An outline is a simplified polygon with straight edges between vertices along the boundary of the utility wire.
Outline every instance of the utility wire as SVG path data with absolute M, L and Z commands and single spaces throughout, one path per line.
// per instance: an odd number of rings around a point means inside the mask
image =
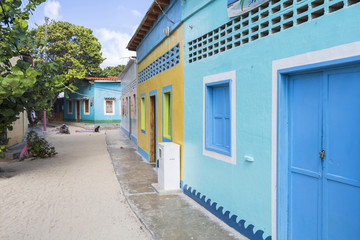
M 76 92 L 76 91 L 70 88 L 63 83 L 62 83 L 64 87 L 65 87 L 71 91 L 72 93 L 76 93 L 76 94 L 88 97 L 92 97 L 91 96 Z
M 63 83 L 62 83 L 64 86 L 65 87 L 71 91 L 73 93 L 87 97 L 93 97 L 91 96 L 77 92 L 74 90 L 70 88 Z M 122 92 L 118 90 L 114 90 L 105 88 L 98 87 L 94 87 L 94 88 L 98 88 L 113 92 L 120 92 L 120 93 Z
M 100 87 L 93 87 L 96 88 L 103 89 L 109 91 L 116 92 L 120 92 L 121 94 L 121 90 L 114 90 Z
M 163 10 L 161 6 L 157 1 L 158 0 L 154 0 L 160 9 L 161 11 L 169 21 L 173 24 L 174 24 L 176 23 L 172 21 Z

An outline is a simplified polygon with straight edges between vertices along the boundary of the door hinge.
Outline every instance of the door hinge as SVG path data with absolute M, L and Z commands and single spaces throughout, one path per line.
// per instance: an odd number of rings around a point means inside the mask
M 323 159 L 325 156 L 325 150 L 323 149 L 318 153 L 320 154 L 320 158 Z

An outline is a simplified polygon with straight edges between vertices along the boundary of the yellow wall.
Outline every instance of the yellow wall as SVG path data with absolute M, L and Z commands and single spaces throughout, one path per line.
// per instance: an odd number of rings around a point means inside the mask
M 184 110 L 184 105 L 183 107 L 184 98 L 183 71 L 184 67 L 183 36 L 183 25 L 180 25 L 170 36 L 165 39 L 145 58 L 137 65 L 137 74 L 160 56 L 165 53 L 177 44 L 180 43 L 180 63 L 173 67 L 151 78 L 144 82 L 137 85 L 137 89 L 138 103 L 140 103 L 141 94 L 146 93 L 146 134 L 142 133 L 140 124 L 141 120 L 138 121 L 138 146 L 149 154 L 149 111 L 150 107 L 149 92 L 157 89 L 156 102 L 157 139 L 157 143 L 162 142 L 162 88 L 169 85 L 172 85 L 172 134 L 173 142 L 179 144 L 181 149 L 181 181 L 183 178 L 183 173 L 182 169 L 183 161 L 183 142 Z M 138 109 L 138 116 L 141 116 L 140 107 Z
M 16 144 L 22 141 L 24 137 L 28 127 L 28 123 L 29 124 L 26 111 L 23 111 L 25 112 L 19 114 L 19 119 L 12 123 L 13 129 L 12 131 L 7 131 L 7 138 L 9 139 L 8 146 L 11 146 Z

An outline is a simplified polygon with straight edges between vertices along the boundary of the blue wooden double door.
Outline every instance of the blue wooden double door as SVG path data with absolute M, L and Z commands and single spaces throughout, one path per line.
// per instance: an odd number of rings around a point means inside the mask
M 287 190 L 288 195 L 287 206 L 287 239 L 292 240 L 360 240 L 360 67 L 354 66 L 288 76 L 288 152 L 289 156 Z

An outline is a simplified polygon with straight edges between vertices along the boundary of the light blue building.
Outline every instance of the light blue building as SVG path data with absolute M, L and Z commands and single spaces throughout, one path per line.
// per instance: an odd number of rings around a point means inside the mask
M 76 85 L 78 88 L 75 93 L 71 93 L 68 98 L 65 98 L 64 107 L 64 117 L 65 121 L 70 121 L 94 123 L 120 123 L 121 119 L 120 109 L 121 87 L 121 81 L 116 77 L 99 78 L 97 77 L 86 77 L 84 80 Z
M 250 239 L 308 240 L 319 239 L 335 240 L 342 239 L 360 239 L 360 163 L 358 151 L 360 144 L 360 0 L 306 0 L 232 1 L 214 0 L 193 1 L 182 1 L 182 18 L 184 22 L 184 120 L 183 191 L 225 222 Z

